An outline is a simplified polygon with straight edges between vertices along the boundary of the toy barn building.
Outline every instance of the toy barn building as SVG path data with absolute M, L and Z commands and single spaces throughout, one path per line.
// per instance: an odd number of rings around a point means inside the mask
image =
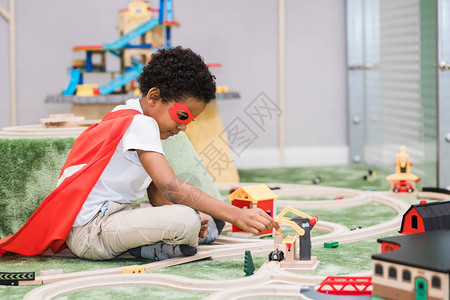
M 372 284 L 373 288 L 372 296 L 378 296 L 387 299 L 444 299 L 449 300 L 450 240 L 450 200 L 430 203 L 423 201 L 418 204 L 414 204 L 404 213 L 401 228 L 399 232 L 405 235 L 378 239 L 378 254 L 372 256 L 373 272 Z
M 405 234 L 411 234 L 430 231 L 444 229 L 450 230 L 450 200 L 445 201 L 440 201 L 427 204 L 425 200 L 420 202 L 422 203 L 413 205 L 404 213 L 400 233 Z
M 378 239 L 379 247 L 379 251 L 387 250 L 388 252 L 379 253 L 372 256 L 373 273 L 372 280 L 373 291 L 371 296 L 377 296 L 386 299 L 410 299 L 449 300 L 450 246 L 450 230 L 437 230 L 425 232 Z M 382 247 L 383 244 L 392 246 L 386 247 Z M 394 251 L 388 251 L 391 247 Z
M 264 184 L 256 185 L 242 187 L 231 193 L 228 197 L 232 205 L 244 209 L 249 209 L 255 207 L 261 208 L 269 215 L 273 218 L 276 211 L 275 201 L 278 197 L 268 186 Z M 237 235 L 235 236 L 246 235 L 244 234 L 250 235 L 250 233 L 246 233 L 240 228 L 234 225 L 233 224 L 231 235 Z M 266 230 L 268 231 L 262 232 L 260 236 L 269 236 L 273 234 L 273 230 Z

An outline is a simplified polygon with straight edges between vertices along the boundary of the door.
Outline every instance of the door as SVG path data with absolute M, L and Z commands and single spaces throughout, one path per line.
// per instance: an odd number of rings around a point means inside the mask
M 427 282 L 424 278 L 418 277 L 417 277 L 415 281 L 415 300 L 426 300 L 427 298 Z

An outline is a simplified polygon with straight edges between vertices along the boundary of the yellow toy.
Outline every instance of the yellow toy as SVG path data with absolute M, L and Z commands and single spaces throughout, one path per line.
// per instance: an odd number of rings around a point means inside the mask
M 397 154 L 396 169 L 396 173 L 390 175 L 385 178 L 391 182 L 391 191 L 395 193 L 413 193 L 415 190 L 415 183 L 421 180 L 420 178 L 410 172 L 411 166 L 412 164 L 409 159 L 409 154 L 406 153 L 406 147 L 401 145 L 401 149 L 399 154 Z
M 123 269 L 123 274 L 130 274 L 145 273 L 145 267 L 143 265 L 139 266 L 140 265 L 133 265 L 135 266 L 131 266 L 125 267 Z
M 216 93 L 227 93 L 229 92 L 229 88 L 226 86 L 217 86 L 216 89 Z
M 99 95 L 99 91 L 100 87 L 98 84 L 78 84 L 76 88 L 76 96 L 88 97 L 90 96 Z

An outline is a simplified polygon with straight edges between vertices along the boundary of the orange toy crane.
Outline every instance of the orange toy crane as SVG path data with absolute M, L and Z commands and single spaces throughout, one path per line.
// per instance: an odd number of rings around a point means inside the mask
M 390 175 L 385 178 L 391 182 L 391 191 L 397 193 L 405 193 L 403 192 L 411 193 L 415 191 L 415 183 L 421 180 L 419 177 L 411 173 L 410 169 L 412 164 L 409 159 L 409 154 L 406 153 L 406 147 L 401 145 L 401 149 L 399 154 L 397 154 L 396 169 L 396 173 Z
M 296 236 L 287 236 L 283 241 L 289 253 L 286 254 L 286 259 L 290 260 L 294 260 L 295 256 L 294 254 L 295 248 L 295 244 L 298 237 L 300 239 L 299 252 L 299 256 L 298 256 L 300 260 L 311 260 L 311 239 L 310 232 L 315 224 L 317 223 L 318 217 L 312 217 L 290 206 L 288 206 L 283 209 L 283 211 L 274 218 L 275 222 L 285 224 L 291 226 L 296 232 Z M 276 229 L 275 234 L 274 242 L 279 243 L 282 238 L 281 231 L 277 230 Z M 297 216 L 293 218 L 288 218 L 284 216 L 290 212 L 296 214 Z M 287 254 L 292 253 L 291 256 Z M 293 251 L 290 249 L 293 248 Z

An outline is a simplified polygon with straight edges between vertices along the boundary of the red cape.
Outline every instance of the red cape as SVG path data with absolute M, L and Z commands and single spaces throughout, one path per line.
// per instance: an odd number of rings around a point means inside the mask
M 50 248 L 56 253 L 65 248 L 65 241 L 80 210 L 86 199 L 114 153 L 119 142 L 135 116 L 140 112 L 130 109 L 108 113 L 101 122 L 93 125 L 83 132 L 76 140 L 61 171 L 60 176 L 66 168 L 75 165 L 86 164 L 82 169 L 66 179 L 48 196 L 44 200 L 18 232 L 11 236 L 0 239 L 0 256 L 7 252 L 12 252 L 28 256 L 38 255 Z

